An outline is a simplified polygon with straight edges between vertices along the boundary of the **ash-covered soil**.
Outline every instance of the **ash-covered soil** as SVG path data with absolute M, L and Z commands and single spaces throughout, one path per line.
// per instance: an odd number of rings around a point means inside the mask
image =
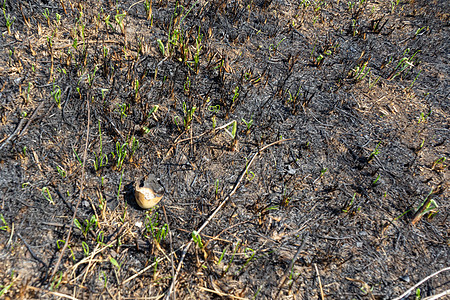
M 395 299 L 429 275 L 443 269 L 402 299 L 421 299 L 449 291 L 449 182 L 450 6 L 448 1 L 171 1 L 62 1 L 4 0 L 0 22 L 0 295 L 6 299 L 212 299 Z M 135 204 L 134 184 L 151 174 L 157 176 L 165 192 L 162 201 L 148 211 Z

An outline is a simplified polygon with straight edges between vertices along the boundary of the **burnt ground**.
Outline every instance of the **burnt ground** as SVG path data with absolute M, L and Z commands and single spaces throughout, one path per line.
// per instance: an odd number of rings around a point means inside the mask
M 164 297 L 183 299 L 231 298 L 236 299 L 393 299 L 433 272 L 449 267 L 449 180 L 450 6 L 448 1 L 172 1 L 64 1 L 6 0 L 2 5 L 0 49 L 0 281 L 2 298 L 157 299 Z M 133 184 L 148 173 L 158 176 L 165 191 L 164 199 L 148 211 L 138 208 L 134 199 Z M 420 299 L 450 290 L 448 269 L 422 284 L 404 299 Z M 220 208 L 199 235 L 180 265 L 185 247 L 216 208 Z

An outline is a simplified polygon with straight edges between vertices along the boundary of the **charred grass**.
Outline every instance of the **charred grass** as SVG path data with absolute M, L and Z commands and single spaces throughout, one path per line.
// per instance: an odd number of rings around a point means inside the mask
M 447 1 L 148 1 L 60 1 L 6 0 L 1 2 L 0 39 L 0 294 L 7 299 L 28 298 L 115 299 L 206 298 L 257 299 L 393 299 L 426 276 L 449 266 L 449 82 L 449 6 Z M 159 177 L 166 194 L 158 206 L 144 212 L 134 201 L 133 183 L 151 173 Z M 417 287 L 407 299 L 417 299 L 449 291 L 448 270 Z

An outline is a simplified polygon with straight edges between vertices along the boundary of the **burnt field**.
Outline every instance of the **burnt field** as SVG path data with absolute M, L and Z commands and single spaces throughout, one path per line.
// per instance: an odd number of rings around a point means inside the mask
M 446 298 L 450 292 L 449 162 L 450 112 L 450 3 L 446 1 L 156 1 L 62 1 L 6 0 L 1 2 L 0 31 L 0 298 L 11 299 L 407 299 Z M 135 203 L 136 184 L 148 177 L 157 179 L 164 192 L 161 202 L 144 211 Z

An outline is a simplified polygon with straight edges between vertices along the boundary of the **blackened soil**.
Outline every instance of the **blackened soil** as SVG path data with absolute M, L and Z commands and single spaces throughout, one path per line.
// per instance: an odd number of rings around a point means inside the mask
M 63 1 L 5 0 L 0 18 L 0 261 L 0 289 L 5 299 L 72 297 L 78 299 L 155 299 L 169 295 L 177 299 L 240 298 L 277 299 L 393 299 L 433 272 L 449 267 L 450 230 L 449 226 L 450 48 L 450 1 L 266 1 Z M 154 209 L 144 211 L 135 204 L 133 184 L 151 173 L 159 177 L 166 194 Z M 433 277 L 405 298 L 426 297 L 449 291 L 449 270 Z M 236 185 L 237 190 L 196 238 L 197 244 L 189 249 L 177 273 L 183 248 Z M 417 212 L 424 202 L 431 204 L 422 215 Z

